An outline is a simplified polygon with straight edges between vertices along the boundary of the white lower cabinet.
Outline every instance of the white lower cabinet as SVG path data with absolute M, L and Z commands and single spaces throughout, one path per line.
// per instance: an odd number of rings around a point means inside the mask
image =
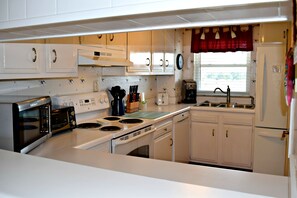
M 34 44 L 8 43 L 2 43 L 0 46 L 0 79 L 25 79 L 44 78 L 67 77 L 78 77 L 77 52 L 77 48 L 73 45 L 45 44 Z
M 153 153 L 154 159 L 164 160 L 171 161 L 172 161 L 173 151 L 173 147 L 172 128 L 172 121 L 167 121 L 169 122 L 157 123 L 157 125 L 156 123 L 157 129 L 154 134 L 154 155 Z
M 222 140 L 222 163 L 223 165 L 247 168 L 251 168 L 252 156 L 252 134 L 253 132 L 252 127 L 248 126 L 226 125 L 224 125 Z
M 192 122 L 191 131 L 191 160 L 198 161 L 208 162 L 213 163 L 217 163 L 218 161 L 218 124 L 214 123 L 208 123 Z
M 254 119 L 254 112 L 240 113 L 230 112 L 211 112 L 195 110 L 191 110 L 191 157 L 191 161 L 201 163 L 211 164 L 223 166 L 234 167 L 248 169 L 252 169 L 252 143 Z

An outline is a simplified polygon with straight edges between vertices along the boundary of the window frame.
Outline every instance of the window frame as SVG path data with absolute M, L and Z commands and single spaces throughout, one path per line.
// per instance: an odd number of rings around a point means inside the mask
M 246 92 L 238 92 L 232 91 L 232 87 L 230 87 L 232 94 L 232 95 L 241 96 L 247 96 L 251 95 L 251 91 L 252 81 L 251 83 L 252 75 L 252 52 L 245 52 L 248 53 L 248 57 L 247 64 L 231 64 L 228 66 L 225 65 L 227 64 L 216 65 L 219 67 L 223 67 L 221 68 L 228 67 L 235 67 L 233 66 L 240 67 L 247 67 L 246 80 Z M 212 90 L 206 91 L 199 90 L 200 86 L 201 76 L 201 53 L 193 53 L 194 65 L 193 75 L 193 79 L 197 82 L 197 94 L 200 95 L 212 95 L 214 94 Z M 224 91 L 228 88 L 226 87 L 219 87 Z M 205 66 L 208 67 L 212 67 L 215 65 L 209 64 Z M 221 91 L 218 95 L 222 95 Z M 217 53 L 212 53 L 215 54 Z M 198 68 L 198 72 L 197 70 Z

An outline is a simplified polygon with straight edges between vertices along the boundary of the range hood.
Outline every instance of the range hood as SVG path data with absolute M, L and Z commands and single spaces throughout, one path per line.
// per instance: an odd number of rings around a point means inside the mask
M 90 47 L 84 46 L 86 47 L 79 47 L 78 52 L 79 57 L 78 64 L 80 66 L 121 66 L 125 67 L 132 66 L 133 64 L 134 63 L 126 59 L 126 50 L 121 48 L 115 49 L 111 49 L 104 47 Z

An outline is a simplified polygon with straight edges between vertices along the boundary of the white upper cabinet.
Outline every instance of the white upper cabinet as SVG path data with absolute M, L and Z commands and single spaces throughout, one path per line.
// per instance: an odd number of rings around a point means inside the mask
M 123 50 L 127 51 L 127 33 L 117 33 L 113 34 L 107 34 L 106 37 L 106 46 L 108 49 Z
M 155 74 L 174 74 L 174 50 L 175 44 L 174 46 L 175 38 L 175 30 L 155 30 L 157 31 L 152 31 L 152 73 Z
M 78 67 L 77 66 L 77 50 L 76 45 L 65 45 L 53 44 L 49 44 L 47 45 L 46 46 L 46 60 L 47 58 L 46 65 L 46 72 L 55 73 L 72 73 L 76 75 Z
M 86 45 L 90 45 L 99 47 L 106 46 L 106 39 L 107 35 L 105 34 L 100 34 L 96 35 L 83 36 L 79 37 L 81 38 L 81 44 Z
M 38 44 L 1 44 L 1 48 L 2 54 L 0 58 L 1 59 L 0 68 L 0 73 L 13 74 L 37 74 L 41 72 L 41 68 L 44 63 L 44 54 L 42 45 Z
M 68 45 L 34 44 L 24 44 L 8 43 L 0 44 L 0 79 L 21 79 L 44 78 L 67 77 L 74 77 L 78 75 L 77 66 L 77 48 L 73 45 Z
M 128 59 L 134 63 L 134 65 L 130 67 L 128 67 L 128 72 L 134 72 L 141 73 L 143 72 L 149 74 L 151 65 L 151 45 L 152 35 L 151 31 L 144 31 L 142 32 L 129 32 L 128 35 Z
M 119 50 L 122 51 L 126 51 L 127 43 L 127 33 L 115 33 L 113 34 L 103 34 L 84 36 L 80 37 L 81 44 L 86 45 L 90 45 L 98 47 L 105 47 L 109 49 Z
M 165 31 L 163 30 L 154 30 L 156 31 L 152 31 L 152 72 L 155 73 L 160 73 L 164 72 L 165 59 L 164 55 L 165 49 Z

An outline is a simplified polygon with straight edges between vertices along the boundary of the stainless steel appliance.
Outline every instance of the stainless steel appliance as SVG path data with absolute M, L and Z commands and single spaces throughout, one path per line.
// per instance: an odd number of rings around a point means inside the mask
M 51 116 L 51 126 L 52 134 L 54 134 L 65 131 L 74 129 L 76 126 L 76 122 L 75 111 L 73 106 L 54 106 L 52 107 Z
M 196 99 L 197 87 L 196 82 L 194 80 L 188 79 L 190 80 L 183 80 L 182 85 L 182 102 L 185 103 L 196 103 Z
M 49 96 L 38 97 L 30 96 L 0 96 L 0 123 L 1 127 L 0 132 L 0 148 L 3 149 L 22 153 L 26 153 L 40 144 L 46 140 L 51 131 L 50 126 L 50 122 L 51 100 Z

